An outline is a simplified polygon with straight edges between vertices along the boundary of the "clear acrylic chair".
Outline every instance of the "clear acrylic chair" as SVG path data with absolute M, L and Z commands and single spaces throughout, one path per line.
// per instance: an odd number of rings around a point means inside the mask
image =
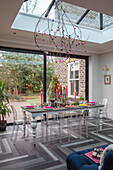
M 89 134 L 89 130 L 93 131 L 92 130 L 97 132 L 95 133 L 98 133 L 99 127 L 99 110 L 97 109 L 92 110 L 94 111 L 90 110 L 88 112 L 86 116 L 85 114 L 85 119 L 87 131 L 87 138 Z
M 74 136 L 73 132 L 78 129 L 79 134 L 79 138 L 81 138 L 81 114 L 79 112 L 75 111 L 73 111 L 69 110 L 68 114 L 67 123 L 68 137 L 69 142 L 70 141 L 70 137 L 71 135 Z M 73 129 L 74 127 L 74 131 Z
M 103 115 L 107 120 L 108 118 L 108 100 L 109 99 L 105 98 L 103 99 L 101 104 L 104 105 L 103 114 Z
M 104 109 L 102 110 L 103 114 L 103 124 L 106 124 L 106 122 L 108 126 L 108 99 L 107 98 L 103 98 L 102 103 L 100 104 L 104 105 Z
M 95 110 L 89 110 L 89 113 L 87 117 L 86 116 L 87 129 L 89 129 L 89 125 L 92 125 L 92 127 L 96 127 L 96 131 L 98 134 L 99 127 L 99 123 L 100 119 L 99 110 L 97 109 L 93 109 Z M 107 113 L 108 105 L 108 99 L 107 98 L 103 98 L 102 102 L 100 104 L 104 105 L 104 107 L 102 111 L 103 115 L 103 124 L 105 124 L 107 122 L 108 125 L 108 111 Z
M 54 139 L 56 140 L 57 138 L 57 136 L 61 143 L 61 123 L 60 114 L 57 112 L 51 112 L 47 111 L 46 118 L 45 120 L 45 116 L 41 116 L 44 117 L 41 119 L 43 120 L 42 123 L 43 128 L 45 125 L 46 131 L 46 141 L 48 145 L 50 140 L 51 142 L 53 138 Z
M 87 130 L 85 125 L 84 127 L 84 124 L 82 122 L 83 113 L 80 111 L 75 111 L 72 109 L 70 109 L 61 113 L 61 130 L 62 128 L 61 133 L 62 131 L 61 136 L 63 141 L 63 138 L 68 138 L 68 141 L 72 140 L 71 139 L 71 137 L 77 138 L 76 137 L 82 138 L 82 134 L 84 133 L 87 137 Z
M 20 124 L 21 126 L 24 122 L 26 126 L 27 125 L 28 125 L 27 132 L 27 136 L 29 136 L 29 130 L 30 118 L 28 114 L 28 117 L 27 117 L 23 119 L 18 119 L 18 117 L 17 112 L 14 106 L 10 104 L 11 111 L 13 114 L 13 128 L 11 136 L 11 139 L 13 142 L 14 145 L 17 139 L 19 127 Z

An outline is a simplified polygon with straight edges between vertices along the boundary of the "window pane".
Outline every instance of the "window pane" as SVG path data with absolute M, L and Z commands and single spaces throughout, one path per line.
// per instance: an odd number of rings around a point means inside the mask
M 75 78 L 79 78 L 79 71 L 75 71 Z
M 46 78 L 47 83 L 46 88 L 46 92 L 47 96 L 46 94 L 47 102 L 49 100 L 50 102 L 50 99 L 55 98 L 56 98 L 56 93 L 55 84 L 57 84 L 57 82 L 56 82 L 58 77 L 57 76 L 56 74 L 55 76 L 55 57 L 54 56 L 50 57 L 52 56 L 47 56 L 46 59 L 47 63 Z
M 76 80 L 76 93 L 78 97 L 79 94 L 79 80 Z
M 75 72 L 71 71 L 70 74 L 70 79 L 73 79 L 73 73 Z
M 76 89 L 76 94 L 78 97 L 79 91 L 79 80 L 71 80 L 71 96 L 72 94 L 73 96 Z
M 71 95 L 74 95 L 74 82 L 75 81 L 71 80 Z
M 24 53 L 12 52 L 0 51 L 0 79 L 7 84 L 6 85 L 6 89 L 5 87 L 6 92 L 9 96 L 10 97 L 9 100 L 12 105 L 14 105 L 18 111 L 18 118 L 21 119 L 22 117 L 22 113 L 21 106 L 32 105 L 37 104 L 37 102 L 40 106 L 41 98 L 40 91 L 43 91 L 43 56 L 41 55 Z M 7 116 L 7 122 L 9 123 L 13 122 L 13 116 L 11 112 L 10 117 Z
M 70 66 L 70 79 L 74 78 L 73 77 L 73 73 L 74 73 L 72 70 L 72 63 Z
M 68 72 L 69 76 L 68 80 L 69 86 L 68 92 L 69 90 L 69 96 L 70 98 L 72 97 L 73 99 L 75 90 L 76 90 L 76 95 L 79 96 L 83 96 L 81 97 L 85 98 L 85 65 L 86 67 L 85 60 L 83 59 L 79 59 L 81 60 L 78 60 L 74 62 L 73 61 L 67 65 L 69 66 Z

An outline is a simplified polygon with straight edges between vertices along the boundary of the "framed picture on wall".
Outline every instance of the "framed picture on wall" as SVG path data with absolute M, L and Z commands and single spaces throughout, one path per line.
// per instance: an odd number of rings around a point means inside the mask
M 104 84 L 106 85 L 110 85 L 111 83 L 111 75 L 104 75 Z

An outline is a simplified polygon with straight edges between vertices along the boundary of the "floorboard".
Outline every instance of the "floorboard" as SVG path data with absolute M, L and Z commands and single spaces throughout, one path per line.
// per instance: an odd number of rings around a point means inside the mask
M 62 134 L 63 136 L 62 143 L 60 143 L 59 135 L 58 134 L 59 130 L 56 126 L 54 133 L 52 133 L 52 137 L 48 143 L 45 135 L 45 131 L 43 131 L 43 135 L 41 129 L 41 125 L 42 124 L 38 123 L 37 136 L 37 143 L 35 147 L 34 147 L 33 143 L 32 132 L 30 128 L 29 131 L 29 137 L 23 137 L 23 131 L 22 133 L 23 128 L 21 124 L 20 127 L 16 143 L 14 145 L 12 140 L 10 139 L 12 131 L 13 126 L 7 126 L 7 128 L 5 132 L 0 132 L 0 170 L 31 170 L 66 170 L 66 158 L 68 154 L 75 151 L 79 151 L 84 149 L 89 148 L 100 146 L 107 144 L 113 143 L 113 130 L 112 126 L 113 124 L 113 120 L 109 121 L 109 126 L 105 125 L 103 130 L 102 131 L 97 133 L 95 129 L 95 127 L 91 126 L 93 125 L 89 126 L 89 133 L 88 138 L 86 138 L 85 133 L 82 133 L 81 139 L 79 138 L 79 134 L 77 129 L 72 128 L 70 132 L 70 142 L 68 139 L 68 132 L 66 128 L 62 128 Z M 82 128 L 82 132 L 85 132 L 83 126 Z

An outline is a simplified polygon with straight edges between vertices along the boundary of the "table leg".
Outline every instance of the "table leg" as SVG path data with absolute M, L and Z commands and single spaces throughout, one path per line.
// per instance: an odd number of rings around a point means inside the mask
M 36 145 L 36 134 L 37 122 L 35 118 L 33 118 L 32 121 L 31 125 L 33 137 L 34 141 L 34 145 Z
M 99 110 L 99 130 L 102 131 L 103 119 L 103 110 Z

